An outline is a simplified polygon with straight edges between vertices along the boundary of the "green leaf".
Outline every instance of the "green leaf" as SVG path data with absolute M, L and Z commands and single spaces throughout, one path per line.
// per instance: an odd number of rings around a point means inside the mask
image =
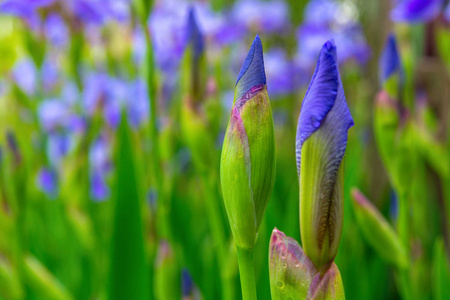
M 145 257 L 143 227 L 141 213 L 141 203 L 139 198 L 138 187 L 128 124 L 125 115 L 123 115 L 119 130 L 117 155 L 116 159 L 117 167 L 117 172 L 116 183 L 114 191 L 116 201 L 115 206 L 112 241 L 111 246 L 109 289 L 108 299 L 149 299 L 150 286 L 149 285 L 148 267 Z

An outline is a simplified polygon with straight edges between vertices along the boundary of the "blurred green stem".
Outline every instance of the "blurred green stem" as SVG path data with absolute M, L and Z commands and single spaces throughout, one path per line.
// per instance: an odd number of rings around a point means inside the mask
M 227 275 L 227 268 L 226 264 L 228 260 L 226 254 L 226 242 L 222 220 L 216 194 L 214 191 L 215 182 L 214 178 L 214 174 L 208 174 L 207 172 L 203 172 L 203 179 L 206 192 L 206 206 L 209 224 L 216 249 L 217 256 L 220 267 L 220 273 L 223 299 L 228 300 L 234 299 L 233 295 L 234 285 L 231 279 Z
M 237 247 L 237 251 L 239 268 L 242 296 L 243 300 L 257 300 L 256 289 L 256 285 L 255 280 L 254 269 L 253 248 L 249 249 Z

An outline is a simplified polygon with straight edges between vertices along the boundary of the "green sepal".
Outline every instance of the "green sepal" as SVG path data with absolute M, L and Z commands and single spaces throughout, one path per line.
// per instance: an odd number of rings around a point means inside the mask
M 341 276 L 337 266 L 333 261 L 330 266 L 325 266 L 322 270 L 317 273 L 312 282 L 309 289 L 308 294 L 306 298 L 308 300 L 345 300 L 345 295 L 344 288 Z
M 300 226 L 303 248 L 305 253 L 313 262 L 315 266 L 319 269 L 333 261 L 337 253 L 343 226 L 344 210 L 344 158 L 340 163 L 337 174 L 323 174 L 327 171 L 327 167 L 333 158 L 328 155 L 329 150 L 326 145 L 326 132 L 321 128 L 307 139 L 302 146 L 300 182 Z M 334 182 L 329 181 L 335 176 Z
M 275 228 L 271 237 L 269 251 L 269 262 L 270 284 L 271 294 L 272 300 L 305 299 L 308 293 L 309 288 L 312 281 L 318 270 L 314 266 L 314 265 L 304 253 L 297 241 L 287 236 L 282 232 Z

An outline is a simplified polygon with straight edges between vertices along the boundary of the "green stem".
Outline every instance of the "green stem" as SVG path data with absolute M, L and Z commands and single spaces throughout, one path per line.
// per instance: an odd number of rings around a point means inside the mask
M 214 242 L 221 271 L 220 272 L 223 299 L 228 300 L 234 299 L 233 294 L 234 286 L 232 280 L 227 275 L 227 266 L 225 265 L 227 261 L 226 256 L 226 241 L 223 223 L 221 222 L 222 218 L 220 212 L 220 207 L 218 206 L 217 195 L 214 190 L 215 183 L 214 177 L 211 173 L 208 177 L 207 172 L 203 172 L 203 180 L 206 192 L 206 199 L 205 199 L 209 225 L 211 229 Z
M 237 247 L 237 250 L 239 269 L 241 285 L 242 295 L 243 300 L 256 300 L 257 298 L 256 289 L 256 285 L 254 271 L 253 248 L 249 249 Z

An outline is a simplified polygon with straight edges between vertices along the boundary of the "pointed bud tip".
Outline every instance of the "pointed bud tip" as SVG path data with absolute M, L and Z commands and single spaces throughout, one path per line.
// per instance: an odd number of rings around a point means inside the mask
M 264 67 L 263 54 L 263 50 L 261 40 L 257 34 L 253 42 L 245 60 L 242 66 L 236 82 L 237 87 L 239 83 L 243 86 L 239 88 L 242 94 L 243 94 L 251 88 L 260 84 L 266 84 L 266 77 Z M 242 82 L 240 82 L 242 78 Z
M 191 44 L 193 48 L 194 55 L 197 59 L 203 52 L 203 47 L 204 49 L 203 40 L 203 35 L 198 25 L 194 7 L 191 6 L 189 10 L 188 16 L 187 29 L 187 44 Z

